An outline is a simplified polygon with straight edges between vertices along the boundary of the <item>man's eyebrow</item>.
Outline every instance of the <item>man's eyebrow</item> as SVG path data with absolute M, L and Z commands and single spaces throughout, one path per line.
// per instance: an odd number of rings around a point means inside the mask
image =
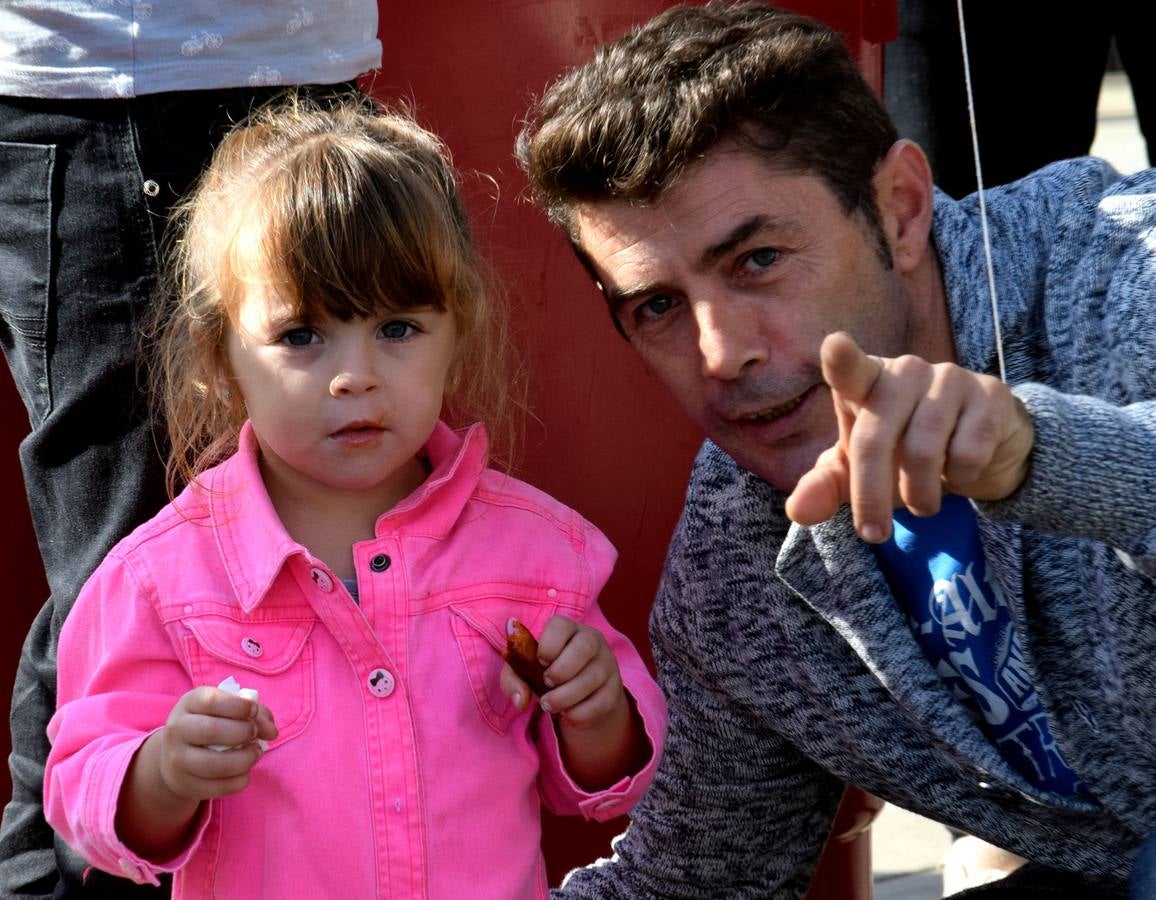
M 777 220 L 764 214 L 756 214 L 742 221 L 720 240 L 705 249 L 700 257 L 699 267 L 703 269 L 709 268 L 720 259 L 759 232 L 768 229 L 774 228 L 782 224 Z
M 647 283 L 624 289 L 608 288 L 600 281 L 605 299 L 612 313 L 617 316 L 617 309 L 638 297 L 661 291 L 661 285 L 657 283 Z
M 755 214 L 740 222 L 718 241 L 703 250 L 698 265 L 700 269 L 707 269 L 738 246 L 760 232 L 789 226 L 781 220 L 765 214 Z M 665 286 L 661 283 L 645 283 L 622 289 L 606 287 L 600 279 L 596 279 L 602 286 L 604 296 L 612 314 L 617 318 L 617 311 L 620 307 L 641 296 L 662 292 Z M 593 266 L 588 264 L 588 270 L 594 275 Z

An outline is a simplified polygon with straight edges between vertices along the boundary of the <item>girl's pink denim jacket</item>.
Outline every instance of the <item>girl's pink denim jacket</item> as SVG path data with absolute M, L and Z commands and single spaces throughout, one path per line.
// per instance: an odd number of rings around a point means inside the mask
M 610 626 L 595 602 L 616 558 L 608 539 L 575 512 L 523 482 L 484 467 L 486 440 L 480 425 L 459 436 L 441 424 L 425 447 L 433 472 L 419 490 L 377 520 L 375 539 L 354 545 L 360 607 L 328 568 L 288 536 L 272 507 L 259 475 L 252 431 L 243 430 L 239 451 L 117 546 L 87 583 L 64 627 L 59 650 L 58 711 L 50 723 L 45 805 L 51 826 L 95 866 L 139 882 L 155 882 L 158 873 L 173 870 L 175 898 L 535 898 L 548 896 L 540 839 L 540 808 L 602 820 L 627 812 L 652 780 L 667 723 L 663 699 L 632 644 Z M 148 735 L 162 726 L 177 699 L 196 685 L 217 685 L 228 676 L 259 692 L 281 731 L 240 793 L 208 803 L 193 837 L 180 856 L 158 863 L 139 858 L 119 841 L 114 827 L 119 791 L 134 753 Z M 653 753 L 642 771 L 598 793 L 580 789 L 565 772 L 551 720 L 535 707 L 519 712 L 498 686 L 506 621 L 515 616 L 536 633 L 556 612 L 583 621 L 605 633 L 648 733 Z

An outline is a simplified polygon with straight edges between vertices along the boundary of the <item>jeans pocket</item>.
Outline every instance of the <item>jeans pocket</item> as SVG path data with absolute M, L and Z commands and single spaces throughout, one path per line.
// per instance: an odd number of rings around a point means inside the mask
M 54 145 L 0 142 L 0 325 L 0 343 L 33 425 L 38 426 L 51 410 L 52 402 L 48 370 L 49 297 L 51 288 Z

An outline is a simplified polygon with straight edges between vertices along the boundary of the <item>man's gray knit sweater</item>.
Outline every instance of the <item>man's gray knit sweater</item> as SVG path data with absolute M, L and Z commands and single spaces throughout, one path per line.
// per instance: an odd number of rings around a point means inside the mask
M 868 547 L 855 538 L 846 507 L 831 521 L 810 529 L 791 525 L 783 513 L 784 497 L 708 442 L 696 460 L 683 515 L 672 541 L 650 628 L 661 680 L 671 707 L 670 734 L 659 776 L 616 846 L 616 860 L 573 873 L 559 898 L 668 897 L 718 898 L 797 897 L 804 893 L 845 782 L 1053 867 L 1091 875 L 1109 889 L 1123 888 L 1136 847 L 1156 823 L 1156 538 L 1156 170 L 1121 180 L 1105 163 L 1083 159 L 1055 165 L 987 197 L 1008 379 L 1034 416 L 1037 436 L 1028 480 L 1011 499 L 978 507 L 988 571 L 1010 603 L 1028 668 L 1060 750 L 1095 798 L 1092 802 L 1040 792 L 1016 773 L 969 717 L 918 647 Z M 995 374 L 996 356 L 977 204 L 937 195 L 933 227 L 960 365 Z

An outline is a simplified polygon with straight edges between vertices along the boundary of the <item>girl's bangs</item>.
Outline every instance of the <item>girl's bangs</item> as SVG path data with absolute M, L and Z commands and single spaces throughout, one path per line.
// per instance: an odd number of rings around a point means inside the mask
M 443 312 L 461 293 L 472 259 L 468 234 L 461 233 L 455 211 L 446 208 L 446 198 L 431 190 L 428 183 L 396 165 L 382 166 L 382 160 L 349 160 L 345 154 L 330 155 L 274 181 L 292 180 L 290 185 L 267 184 L 261 192 L 260 218 L 265 219 L 260 249 L 267 275 L 289 290 L 302 320 L 331 316 L 343 320 L 401 310 L 431 307 Z

